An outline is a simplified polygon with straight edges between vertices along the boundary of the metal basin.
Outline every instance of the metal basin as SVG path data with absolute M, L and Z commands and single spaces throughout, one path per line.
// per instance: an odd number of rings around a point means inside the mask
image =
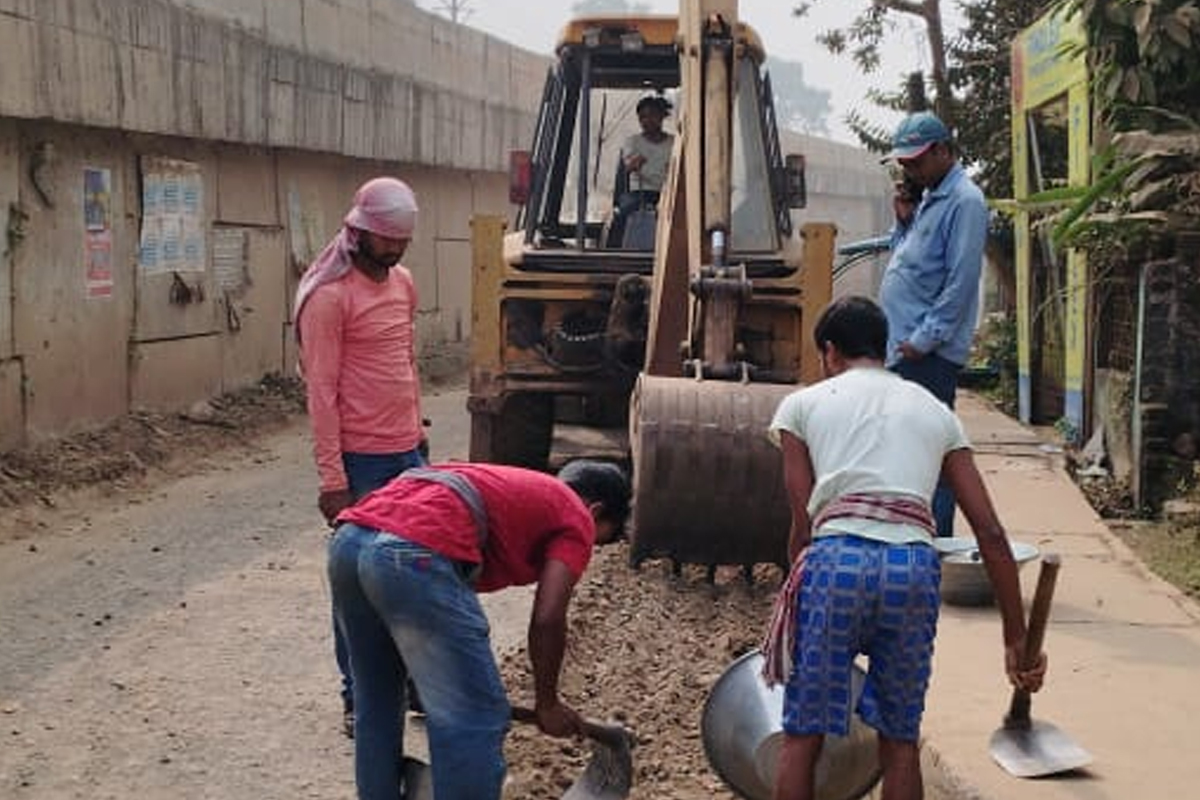
M 993 592 L 980 554 L 975 539 L 971 537 L 934 538 L 934 546 L 940 554 L 941 566 L 941 598 L 945 604 L 960 606 L 985 606 L 994 603 Z M 1018 570 L 1039 556 L 1038 548 L 1029 544 L 1009 541 Z
M 768 688 L 761 677 L 762 655 L 756 650 L 745 654 L 727 668 L 710 692 L 703 711 L 701 723 L 702 740 L 709 763 L 721 779 L 741 797 L 747 800 L 771 800 L 779 752 L 784 736 L 781 726 L 784 692 L 783 687 Z M 816 768 L 816 800 L 855 800 L 865 795 L 880 779 L 875 731 L 853 714 L 848 737 L 828 736 Z M 853 699 L 856 704 L 866 675 L 856 665 L 852 677 Z

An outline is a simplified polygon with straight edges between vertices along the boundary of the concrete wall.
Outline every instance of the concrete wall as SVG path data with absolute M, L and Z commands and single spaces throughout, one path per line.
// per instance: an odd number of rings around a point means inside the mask
M 423 212 L 405 262 L 415 275 L 419 294 L 418 335 L 423 357 L 439 372 L 461 368 L 470 331 L 468 222 L 473 213 L 507 213 L 507 181 L 504 175 L 134 134 L 53 123 L 4 120 L 0 125 L 0 209 L 19 208 L 21 235 L 0 263 L 0 385 L 0 440 L 8 447 L 98 425 L 133 408 L 173 409 L 255 382 L 265 373 L 290 370 L 296 361 L 290 329 L 291 301 L 299 274 L 340 225 L 357 185 L 381 172 L 400 175 L 412 184 Z M 202 214 L 208 252 L 202 271 L 148 272 L 138 261 L 142 217 L 141 194 L 149 157 L 195 164 L 203 189 Z M 111 176 L 111 256 L 114 267 L 111 289 L 97 297 L 89 293 L 85 272 L 84 171 L 104 168 Z M 243 242 L 245 281 L 235 292 L 224 289 L 216 266 L 216 240 L 231 235 Z M 181 280 L 191 298 L 181 303 L 173 288 Z M 33 165 L 48 152 L 53 156 L 35 170 Z
M 176 409 L 255 381 L 269 371 L 290 371 L 297 361 L 289 321 L 297 277 L 339 226 L 357 185 L 378 174 L 396 174 L 411 183 L 421 206 L 420 224 L 404 262 L 414 273 L 419 295 L 418 342 L 427 374 L 461 370 L 471 326 L 469 220 L 474 213 L 508 214 L 506 169 L 509 149 L 528 146 L 548 60 L 396 0 L 0 0 L 0 227 L 7 233 L 0 242 L 0 450 L 94 426 L 137 408 Z M 784 150 L 809 155 L 810 207 L 799 220 L 834 220 L 844 242 L 886 229 L 887 178 L 873 158 L 854 148 L 792 135 Z M 203 263 L 190 272 L 148 271 L 138 258 L 146 214 L 142 190 L 159 158 L 192 165 L 203 193 L 197 212 L 206 248 Z M 111 259 L 111 284 L 89 284 L 85 256 L 96 235 L 87 229 L 84 175 L 102 169 L 112 180 L 105 197 L 110 233 L 103 250 Z M 237 287 L 228 287 L 230 262 L 239 265 Z
M 878 156 L 863 149 L 807 135 L 785 131 L 780 134 L 783 152 L 805 154 L 808 197 L 807 207 L 796 214 L 798 222 L 833 221 L 838 227 L 837 246 L 868 239 L 885 234 L 894 224 L 894 214 L 891 207 L 892 183 L 887 171 L 881 164 Z M 835 295 L 860 294 L 875 297 L 888 256 L 884 254 L 861 260 L 839 277 L 835 285 Z
M 120 133 L 97 131 L 86 137 L 62 137 L 61 127 L 49 122 L 17 125 L 19 183 L 16 204 L 25 217 L 23 238 L 10 255 L 13 278 L 13 345 L 24 369 L 25 421 L 28 431 L 36 436 L 89 427 L 123 413 L 127 407 L 127 388 L 124 382 L 130 328 L 134 310 L 133 274 L 131 270 L 116 271 L 111 296 L 92 300 L 87 295 L 84 260 L 84 168 L 107 169 L 111 174 L 112 264 L 133 261 L 136 205 L 128 204 L 137 179 L 119 153 Z
M 296 360 L 288 323 L 297 276 L 338 227 L 358 184 L 377 174 L 396 174 L 412 183 L 423 209 L 406 263 L 416 276 L 420 297 L 418 336 L 425 359 L 443 372 L 460 367 L 470 327 L 468 220 L 473 213 L 508 213 L 506 173 L 508 150 L 528 144 L 548 60 L 437 17 L 401 0 L 0 0 L 0 225 L 7 233 L 0 242 L 0 450 L 101 424 L 133 408 L 175 409 L 255 381 L 267 372 L 291 370 Z M 194 165 L 204 192 L 200 215 L 207 255 L 199 270 L 149 272 L 138 263 L 147 159 L 169 159 Z M 111 286 L 89 292 L 85 262 L 84 174 L 89 168 L 109 174 Z M 214 248 L 220 240 L 244 254 L 245 284 L 230 292 L 219 279 Z
M 180 3 L 166 0 L 0 0 L 0 116 L 52 119 L 120 130 L 336 153 L 348 156 L 429 164 L 459 169 L 504 170 L 508 151 L 526 140 L 546 67 L 545 59 L 396 0 L 204 0 Z
M 15 239 L 19 239 L 23 226 L 20 214 L 11 207 L 16 201 L 19 170 L 16 127 L 13 122 L 0 118 L 0 452 L 19 444 L 24 428 L 24 401 L 22 387 L 23 368 L 13 343 L 13 279 L 11 249 Z

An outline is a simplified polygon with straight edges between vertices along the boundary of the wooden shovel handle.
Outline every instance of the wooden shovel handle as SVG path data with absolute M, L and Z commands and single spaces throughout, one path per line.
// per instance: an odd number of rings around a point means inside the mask
M 1061 558 L 1056 554 L 1048 554 L 1042 559 L 1022 654 L 1019 664 L 1020 670 L 1029 670 L 1036 666 L 1041 653 L 1057 577 L 1061 564 Z M 1014 689 L 1009 711 L 1006 717 L 1006 725 L 1010 727 L 1028 727 L 1030 723 L 1030 711 L 1031 699 L 1028 690 Z
M 583 719 L 583 734 L 593 740 L 615 747 L 628 746 L 631 738 L 629 731 L 622 726 L 602 723 L 588 719 Z M 538 721 L 536 711 L 532 708 L 520 706 L 512 706 L 511 711 L 512 720 L 519 722 L 536 725 Z

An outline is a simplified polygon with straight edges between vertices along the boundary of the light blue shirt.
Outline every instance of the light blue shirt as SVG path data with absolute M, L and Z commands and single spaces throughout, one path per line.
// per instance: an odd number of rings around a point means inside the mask
M 908 229 L 893 233 L 893 252 L 881 283 L 880 302 L 889 322 L 887 362 L 889 366 L 900 360 L 898 345 L 905 340 L 922 353 L 932 353 L 961 366 L 967 362 L 972 343 L 979 305 L 979 284 L 988 225 L 988 211 L 982 192 L 970 179 L 960 164 L 955 164 L 934 190 L 927 190 Z

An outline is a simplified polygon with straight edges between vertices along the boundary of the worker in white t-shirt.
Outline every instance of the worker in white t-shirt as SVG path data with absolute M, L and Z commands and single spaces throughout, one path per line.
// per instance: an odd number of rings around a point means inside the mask
M 779 758 L 774 798 L 784 800 L 812 797 L 816 761 L 826 735 L 847 735 L 852 712 L 877 731 L 885 797 L 919 797 L 921 782 L 918 744 L 939 611 L 940 564 L 933 543 L 935 528 L 930 501 L 940 474 L 951 487 L 974 532 L 997 602 L 1003 628 L 1003 667 L 1012 685 L 1031 692 L 1040 688 L 1045 674 L 1044 656 L 1032 670 L 1019 669 L 1026 633 L 1019 582 L 1007 537 L 976 467 L 966 435 L 956 415 L 925 388 L 884 368 L 889 323 L 880 308 L 866 297 L 846 297 L 832 303 L 816 323 L 814 333 L 826 379 L 792 393 L 780 403 L 768 432 L 783 450 L 784 480 L 793 516 L 788 555 L 794 564 L 777 601 L 764 647 L 764 678 L 786 687 L 782 723 L 785 736 Z M 852 665 L 859 654 L 868 656 L 869 667 L 860 700 L 852 705 Z
M 648 96 L 642 98 L 635 107 L 642 130 L 628 137 L 622 146 L 621 154 L 629 177 L 629 188 L 631 192 L 645 192 L 653 194 L 655 202 L 664 182 L 673 144 L 673 136 L 663 130 L 664 121 L 670 110 L 670 102 L 660 96 Z
M 636 107 L 641 131 L 628 137 L 622 145 L 620 154 L 628 180 L 628 188 L 619 198 L 614 212 L 609 241 L 620 246 L 628 216 L 640 209 L 656 207 L 670 161 L 674 137 L 663 130 L 664 121 L 672 107 L 666 98 L 656 95 L 649 95 L 640 99 Z

